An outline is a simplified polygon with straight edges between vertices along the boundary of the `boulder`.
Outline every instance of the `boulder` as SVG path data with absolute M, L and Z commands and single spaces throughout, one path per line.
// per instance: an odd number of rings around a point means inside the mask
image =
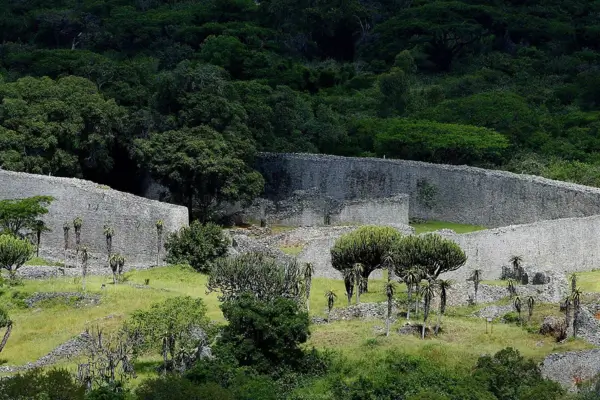
M 557 341 L 563 340 L 566 336 L 566 326 L 564 320 L 560 318 L 552 316 L 547 316 L 544 320 L 540 328 L 539 333 L 543 335 L 550 335 L 556 338 Z
M 540 285 L 549 284 L 552 280 L 551 275 L 546 272 L 536 272 L 533 277 L 532 282 L 533 285 Z

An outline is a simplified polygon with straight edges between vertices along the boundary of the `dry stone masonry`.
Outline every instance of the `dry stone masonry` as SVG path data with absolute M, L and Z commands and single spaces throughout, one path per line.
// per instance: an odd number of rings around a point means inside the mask
M 112 249 L 125 255 L 127 267 L 156 265 L 157 243 L 156 221 L 161 219 L 164 223 L 164 238 L 170 232 L 175 231 L 188 224 L 188 208 L 151 200 L 118 191 L 84 180 L 53 177 L 0 170 L 0 199 L 17 199 L 41 195 L 51 196 L 56 198 L 49 208 L 49 213 L 43 218 L 51 231 L 42 235 L 40 256 L 51 261 L 62 261 L 64 257 L 63 249 L 64 245 L 63 226 L 65 222 L 71 224 L 69 248 L 75 248 L 75 237 L 72 221 L 77 217 L 82 218 L 81 243 L 89 248 L 91 264 L 102 264 L 106 262 L 106 241 L 103 231 L 106 223 L 114 228 Z
M 258 158 L 255 168 L 265 176 L 266 183 L 265 196 L 271 200 L 289 199 L 295 191 L 317 188 L 321 194 L 339 200 L 370 199 L 390 197 L 400 194 L 410 194 L 410 217 L 486 226 L 490 228 L 564 218 L 600 215 L 600 189 L 546 179 L 538 177 L 464 166 L 457 166 L 410 161 L 369 158 L 358 158 L 305 154 L 285 154 L 263 153 Z

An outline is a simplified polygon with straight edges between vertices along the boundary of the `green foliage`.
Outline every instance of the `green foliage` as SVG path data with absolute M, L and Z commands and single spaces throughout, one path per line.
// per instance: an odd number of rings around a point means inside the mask
M 262 253 L 247 253 L 231 258 L 221 259 L 213 265 L 209 272 L 209 279 L 207 285 L 209 292 L 218 291 L 220 295 L 219 300 L 228 301 L 238 298 L 247 293 L 251 294 L 260 300 L 269 301 L 281 297 L 291 298 L 300 301 L 303 294 L 302 287 L 305 283 L 303 272 L 297 262 L 282 263 Z
M 112 149 L 123 123 L 124 109 L 118 106 L 114 100 L 106 100 L 93 83 L 85 78 L 70 76 L 54 80 L 48 77 L 38 78 L 28 77 L 0 85 L 0 135 L 3 139 L 0 148 L 0 165 L 12 170 L 62 176 L 82 176 L 84 171 L 94 169 L 105 172 L 110 170 L 114 164 Z
M 194 299 L 190 297 L 175 297 L 153 305 L 149 310 L 140 310 L 134 313 L 127 324 L 129 331 L 139 334 L 143 341 L 140 349 L 147 351 L 160 351 L 163 357 L 166 369 L 168 361 L 172 363 L 174 368 L 185 370 L 189 367 L 189 363 L 194 361 L 199 349 L 210 341 L 212 333 L 206 313 L 206 307 L 201 299 Z M 194 356 L 188 360 L 190 354 Z
M 177 200 L 187 205 L 191 213 L 196 213 L 204 221 L 209 219 L 216 208 L 224 202 L 249 202 L 263 189 L 263 179 L 260 174 L 250 169 L 245 162 L 252 159 L 253 152 L 247 144 L 222 134 L 207 126 L 202 125 L 191 129 L 174 130 L 160 133 L 152 133 L 148 139 L 137 141 L 138 154 L 155 179 L 167 187 Z
M 23 237 L 28 234 L 47 230 L 44 224 L 39 218 L 48 213 L 48 207 L 55 198 L 48 196 L 35 196 L 33 197 L 15 200 L 0 200 L 0 233 L 8 233 L 17 236 Z
M 543 397 L 549 399 L 559 399 L 564 394 L 563 390 L 558 383 L 549 381 L 544 379 L 536 363 L 531 360 L 527 360 L 516 350 L 512 348 L 507 348 L 497 353 L 493 356 L 487 355 L 480 358 L 475 368 L 474 377 L 477 381 L 493 394 L 500 400 L 534 399 L 536 394 L 543 393 Z
M 225 347 L 237 360 L 240 365 L 253 367 L 260 372 L 269 372 L 287 367 L 296 368 L 300 365 L 305 353 L 300 346 L 307 341 L 309 334 L 309 321 L 308 314 L 300 309 L 300 305 L 291 299 L 277 298 L 265 301 L 256 299 L 251 293 L 246 293 L 236 299 L 224 303 L 221 308 L 229 324 L 224 327 L 218 345 Z
M 76 382 L 75 378 L 69 371 L 62 369 L 56 369 L 45 371 L 38 369 L 33 369 L 23 373 L 19 373 L 13 376 L 0 380 L 0 399 L 5 400 L 26 400 L 35 399 L 43 400 L 47 399 L 68 400 L 83 400 L 85 391 L 83 386 Z
M 354 231 L 342 236 L 336 240 L 334 246 L 331 250 L 332 266 L 337 270 L 342 271 L 352 269 L 356 263 L 362 264 L 363 268 L 362 276 L 367 280 L 372 271 L 383 267 L 384 260 L 392 247 L 393 243 L 397 241 L 401 238 L 401 234 L 396 229 L 389 227 L 367 226 L 363 226 Z
M 398 275 L 402 277 L 404 271 L 414 267 L 419 267 L 424 268 L 427 279 L 437 279 L 440 274 L 453 271 L 461 267 L 465 264 L 467 259 L 465 254 L 461 248 L 456 243 L 437 234 L 428 234 L 417 236 L 412 235 L 404 237 L 393 244 L 391 250 L 391 254 L 395 270 Z
M 448 124 L 426 121 L 417 121 L 401 119 L 388 119 L 382 124 L 381 131 L 376 136 L 374 145 L 377 153 L 383 155 L 394 158 L 411 159 L 458 164 L 476 164 L 486 162 L 498 162 L 504 150 L 508 148 L 509 142 L 506 138 L 493 130 L 470 125 Z
M 182 228 L 177 232 L 170 233 L 167 238 L 165 245 L 167 252 L 166 260 L 170 263 L 175 264 L 189 264 L 195 269 L 200 272 L 208 272 L 215 261 L 226 255 L 229 243 L 227 238 L 220 227 L 212 223 L 202 224 L 195 220 L 189 227 Z
M 27 262 L 33 255 L 35 250 L 33 245 L 28 240 L 15 238 L 14 236 L 4 234 L 0 236 L 0 268 L 7 270 L 12 278 L 15 278 L 17 270 Z
M 223 400 L 234 399 L 228 391 L 217 386 L 211 385 L 200 386 L 196 385 L 190 381 L 176 375 L 167 375 L 165 376 L 146 380 L 135 390 L 136 398 L 140 400 L 164 400 L 177 399 L 202 400 L 206 399 Z

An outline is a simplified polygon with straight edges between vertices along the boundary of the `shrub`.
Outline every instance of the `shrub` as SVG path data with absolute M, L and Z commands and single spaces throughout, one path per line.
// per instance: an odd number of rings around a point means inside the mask
M 278 297 L 292 298 L 299 300 L 302 293 L 300 289 L 303 277 L 298 263 L 294 261 L 284 264 L 261 253 L 248 253 L 232 258 L 222 259 L 216 262 L 211 269 L 207 288 L 211 291 L 217 291 L 221 292 L 220 301 L 227 301 L 235 299 L 246 293 L 251 293 L 260 300 L 272 300 Z
M 300 345 L 306 342 L 309 336 L 309 322 L 308 313 L 301 311 L 298 303 L 290 299 L 280 298 L 268 301 L 260 301 L 250 294 L 244 294 L 240 298 L 224 303 L 221 308 L 228 323 L 223 329 L 219 343 L 220 347 L 232 354 L 241 366 L 251 366 L 259 372 L 270 373 L 276 368 L 288 367 L 297 368 L 305 357 Z
M 200 272 L 208 272 L 212 263 L 220 257 L 224 257 L 227 253 L 229 242 L 220 227 L 212 223 L 204 224 L 194 221 L 189 227 L 185 227 L 176 232 L 171 233 L 166 240 L 165 247 L 167 251 L 166 261 L 173 264 L 181 264 L 186 263 L 192 266 L 196 270 Z
M 207 399 L 216 400 L 224 400 L 233 399 L 231 395 L 225 390 L 219 387 L 214 388 L 214 385 L 207 387 L 198 386 L 188 380 L 178 376 L 170 374 L 162 377 L 146 380 L 139 386 L 135 392 L 137 399 L 142 400 L 203 400 Z
M 138 310 L 132 316 L 127 326 L 130 330 L 139 334 L 143 339 L 142 349 L 160 351 L 163 357 L 164 369 L 171 365 L 174 369 L 185 370 L 193 364 L 205 345 L 210 341 L 211 331 L 206 313 L 206 307 L 201 299 L 193 299 L 189 297 L 175 297 L 153 305 L 149 310 Z
M 0 400 L 28 400 L 32 399 L 73 400 L 83 400 L 85 391 L 83 386 L 76 382 L 75 378 L 66 370 L 62 369 L 56 369 L 47 371 L 43 371 L 39 369 L 35 369 L 22 373 L 0 380 Z
M 480 357 L 477 363 L 475 370 L 474 377 L 500 400 L 535 399 L 533 398 L 555 399 L 559 398 L 564 392 L 558 383 L 552 382 L 543 378 L 539 369 L 536 363 L 530 359 L 526 359 L 516 350 L 512 348 L 507 348 L 498 352 L 493 356 L 488 355 Z M 534 397 L 542 393 L 543 397 Z
M 11 280 L 15 278 L 17 270 L 31 258 L 34 252 L 34 246 L 26 240 L 17 238 L 10 235 L 0 235 L 0 268 L 6 269 L 9 273 Z

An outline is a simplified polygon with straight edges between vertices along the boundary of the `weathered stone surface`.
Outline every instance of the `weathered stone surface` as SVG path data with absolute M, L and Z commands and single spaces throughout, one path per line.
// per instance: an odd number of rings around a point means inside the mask
M 402 193 L 410 195 L 410 216 L 432 220 L 441 220 L 495 227 L 536 222 L 561 218 L 582 217 L 600 214 L 600 189 L 526 175 L 462 166 L 445 165 L 411 161 L 370 158 L 357 158 L 307 154 L 285 154 L 263 153 L 257 158 L 256 167 L 266 179 L 265 195 L 272 200 L 280 200 L 290 197 L 294 191 L 318 188 L 321 195 L 340 200 L 344 200 L 387 197 Z M 432 188 L 424 193 L 423 187 Z
M 542 374 L 546 377 L 560 383 L 565 388 L 572 391 L 576 390 L 576 383 L 594 378 L 600 371 L 600 349 L 588 350 L 551 354 L 545 358 L 541 365 Z
M 362 224 L 382 225 L 391 224 L 400 224 L 407 225 L 409 221 L 409 195 L 403 194 L 377 199 L 366 199 L 338 200 L 321 194 L 317 188 L 311 188 L 307 190 L 294 191 L 290 197 L 275 202 L 265 199 L 258 199 L 248 208 L 243 213 L 245 219 L 249 220 L 258 221 L 264 218 L 271 224 L 276 224 L 290 226 L 316 226 Z
M 501 317 L 507 313 L 513 311 L 514 309 L 512 305 L 507 305 L 501 306 L 495 305 L 491 305 L 481 309 L 472 315 L 479 318 L 491 318 L 495 319 Z
M 84 219 L 81 231 L 81 244 L 87 246 L 90 254 L 90 264 L 102 264 L 106 262 L 106 240 L 102 229 L 107 224 L 114 228 L 113 251 L 124 254 L 127 266 L 150 265 L 156 264 L 157 240 L 156 221 L 160 219 L 164 221 L 164 238 L 170 231 L 175 231 L 188 224 L 188 208 L 151 200 L 118 191 L 84 180 L 53 177 L 0 170 L 0 199 L 16 199 L 40 195 L 47 195 L 56 198 L 49 208 L 49 213 L 43 217 L 51 232 L 42 234 L 40 256 L 51 261 L 63 261 L 64 253 L 63 223 L 68 222 L 71 226 L 69 248 L 75 248 L 75 234 L 71 222 L 77 217 Z
M 93 305 L 100 303 L 100 295 L 86 294 L 75 292 L 38 292 L 24 300 L 25 304 L 30 308 L 43 301 L 58 299 L 64 300 L 65 304 L 72 304 L 76 306 Z
M 566 328 L 564 319 L 551 316 L 547 316 L 544 320 L 540 327 L 539 333 L 543 335 L 550 335 L 558 340 L 562 340 L 566 332 Z

